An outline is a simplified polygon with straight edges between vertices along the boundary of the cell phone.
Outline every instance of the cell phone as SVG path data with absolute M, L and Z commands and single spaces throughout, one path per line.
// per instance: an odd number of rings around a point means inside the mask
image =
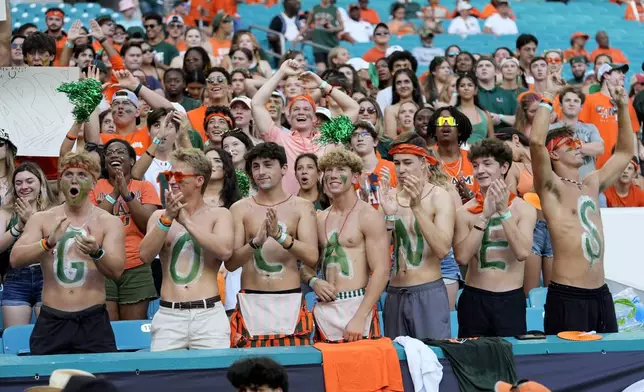
M 528 334 L 519 335 L 515 336 L 516 339 L 521 340 L 533 340 L 546 339 L 546 335 L 542 333 L 526 333 Z

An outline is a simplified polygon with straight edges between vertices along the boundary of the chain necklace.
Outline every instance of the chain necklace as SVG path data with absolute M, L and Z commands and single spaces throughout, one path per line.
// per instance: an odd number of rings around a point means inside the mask
M 561 178 L 560 176 L 561 180 L 574 184 L 580 189 L 582 189 L 583 185 L 583 182 L 581 182 L 574 180 L 562 177 Z

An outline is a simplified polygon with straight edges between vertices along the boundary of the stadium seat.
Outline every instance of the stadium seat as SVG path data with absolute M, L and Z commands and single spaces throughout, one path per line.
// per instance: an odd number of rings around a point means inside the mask
M 539 307 L 543 308 L 545 304 L 546 300 L 547 292 L 547 288 L 543 287 L 535 288 L 530 291 L 528 296 L 530 303 L 530 307 L 535 308 Z
M 463 291 L 463 289 L 459 289 L 457 292 L 456 300 L 455 304 L 455 308 L 458 309 L 458 303 L 461 295 Z
M 4 354 L 21 355 L 30 355 L 29 338 L 34 326 L 35 325 L 20 325 L 12 326 L 3 331 Z
M 384 307 L 387 295 L 386 291 L 382 293 L 378 302 L 377 305 L 379 311 L 384 311 Z
M 151 343 L 150 323 L 149 320 L 129 320 L 127 321 L 115 321 L 111 323 L 115 338 L 118 351 L 137 351 L 143 349 L 149 348 Z
M 158 299 L 151 300 L 149 303 L 147 313 L 147 317 L 150 321 L 151 320 L 153 319 L 154 315 L 158 310 L 159 309 L 160 299 L 156 298 Z
M 450 319 L 451 333 L 451 337 L 454 338 L 458 337 L 458 320 L 457 313 L 456 311 L 452 311 L 451 313 L 450 311 Z
M 315 292 L 311 291 L 305 295 L 305 300 L 307 305 L 307 309 L 311 312 L 314 306 L 317 302 L 317 300 Z
M 378 315 L 379 323 L 381 334 L 383 336 L 385 336 L 384 322 L 383 313 L 382 311 L 378 311 Z
M 3 329 L 3 320 L 1 308 L 0 310 L 0 333 Z M 0 304 L 2 304 L 3 290 L 3 286 L 4 285 L 0 284 Z M 0 334 L 1 336 L 1 332 Z
M 532 307 L 526 309 L 526 322 L 528 331 L 532 330 L 543 331 L 544 329 L 544 307 Z

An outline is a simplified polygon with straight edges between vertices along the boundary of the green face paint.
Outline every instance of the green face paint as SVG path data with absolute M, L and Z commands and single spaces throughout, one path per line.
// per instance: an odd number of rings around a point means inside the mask
M 479 272 L 488 269 L 496 269 L 506 271 L 508 267 L 504 259 L 498 259 L 488 260 L 488 250 L 492 249 L 497 250 L 503 250 L 508 249 L 509 245 L 508 241 L 500 240 L 494 241 L 490 239 L 490 232 L 497 230 L 504 230 L 501 223 L 501 219 L 497 217 L 490 219 L 489 223 L 484 233 L 481 246 L 479 252 Z
M 339 236 L 337 232 L 331 233 L 331 235 L 325 247 L 325 252 L 322 261 L 322 270 L 323 278 L 327 281 L 327 267 L 333 264 L 337 265 L 341 274 L 345 277 L 350 278 L 352 274 L 351 267 L 349 260 L 343 247 L 339 242 Z
M 91 179 L 79 179 L 78 182 L 78 193 L 74 197 L 71 193 L 72 186 L 70 181 L 61 181 L 61 187 L 67 203 L 71 205 L 80 205 L 86 200 L 90 193 L 93 186 L 93 183 Z
M 412 269 L 421 265 L 424 248 L 424 239 L 420 230 L 418 221 L 414 218 L 414 230 L 416 234 L 416 248 L 412 250 L 412 242 L 409 233 L 404 224 L 399 218 L 395 222 L 394 231 L 395 249 L 394 253 L 395 257 L 395 273 L 398 275 L 401 259 L 403 259 L 407 266 Z
M 593 199 L 583 194 L 578 201 L 578 207 L 580 223 L 584 230 L 581 235 L 581 244 L 584 257 L 587 259 L 591 266 L 596 262 L 600 260 L 603 249 L 603 242 L 598 229 L 596 225 L 590 220 L 588 216 L 590 212 L 597 212 L 597 207 Z
M 348 179 L 349 178 L 345 175 L 340 175 L 340 177 L 343 183 L 346 184 Z

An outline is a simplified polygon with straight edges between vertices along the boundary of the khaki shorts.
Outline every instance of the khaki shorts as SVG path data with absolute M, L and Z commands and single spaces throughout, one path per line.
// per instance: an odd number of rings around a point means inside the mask
M 174 309 L 162 307 L 156 312 L 151 324 L 152 341 L 150 351 L 164 351 L 184 349 L 215 349 L 230 348 L 230 324 L 223 306 L 221 302 L 217 302 L 214 307 L 207 309 Z
M 158 297 L 152 275 L 150 264 L 144 264 L 140 266 L 125 270 L 121 276 L 117 280 L 105 279 L 106 300 L 116 302 L 119 304 L 134 304 L 146 300 Z

